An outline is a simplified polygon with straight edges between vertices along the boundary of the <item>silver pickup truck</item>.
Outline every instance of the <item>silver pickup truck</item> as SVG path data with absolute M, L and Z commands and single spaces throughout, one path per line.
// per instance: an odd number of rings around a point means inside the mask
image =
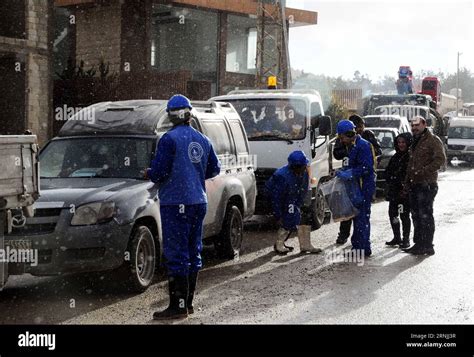
M 37 158 L 38 147 L 36 143 L 36 136 L 30 135 L 21 135 L 19 136 L 0 136 L 0 290 L 4 286 L 8 278 L 9 273 L 8 269 L 11 255 L 10 252 L 15 254 L 14 265 L 17 265 L 19 249 L 25 250 L 31 247 L 26 246 L 24 241 L 18 240 L 14 242 L 7 241 L 5 245 L 4 233 L 11 233 L 14 228 L 25 226 L 27 217 L 33 217 L 33 203 L 39 196 L 39 170 Z M 26 254 L 27 259 L 30 254 Z
M 16 228 L 6 236 L 6 242 L 28 241 L 38 250 L 39 262 L 37 266 L 25 266 L 24 272 L 39 276 L 56 274 L 114 270 L 120 278 L 125 279 L 132 290 L 143 291 L 149 287 L 161 256 L 161 227 L 157 186 L 143 178 L 143 170 L 151 164 L 159 138 L 171 127 L 166 112 L 166 101 L 142 100 L 134 101 L 100 103 L 84 109 L 87 115 L 80 112 L 65 123 L 58 136 L 49 142 L 40 152 L 41 172 L 41 197 L 35 204 L 35 218 L 28 218 L 24 227 Z M 204 223 L 204 239 L 213 241 L 218 253 L 227 258 L 232 258 L 239 253 L 243 235 L 243 221 L 253 215 L 255 207 L 256 185 L 254 170 L 249 154 L 247 138 L 239 116 L 231 105 L 224 103 L 199 102 L 194 104 L 192 126 L 209 137 L 223 165 L 219 176 L 206 181 L 209 204 Z

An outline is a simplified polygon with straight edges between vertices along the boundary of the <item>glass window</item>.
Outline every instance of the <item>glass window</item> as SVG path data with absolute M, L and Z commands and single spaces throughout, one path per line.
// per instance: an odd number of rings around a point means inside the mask
M 306 102 L 299 100 L 283 99 L 271 99 L 227 100 L 225 101 L 232 103 L 242 119 L 249 141 L 256 140 L 301 140 L 305 138 L 306 118 Z
M 248 150 L 244 133 L 241 123 L 238 121 L 230 121 L 230 125 L 233 133 L 237 154 L 247 154 Z
M 61 77 L 64 79 L 71 79 L 74 74 L 74 59 L 72 58 L 73 50 L 73 44 L 72 40 L 74 36 L 73 30 L 74 26 L 70 23 L 72 12 L 67 8 L 59 7 L 55 7 L 54 12 L 55 19 L 53 48 L 54 52 L 53 61 L 54 59 L 54 73 L 57 78 Z
M 153 4 L 152 23 L 151 64 L 154 68 L 164 72 L 168 71 L 191 70 L 193 80 L 202 81 L 209 81 L 213 84 L 212 92 L 217 93 L 218 42 L 218 14 L 214 12 L 157 4 Z
M 393 132 L 391 131 L 379 131 L 375 130 L 374 133 L 376 137 L 376 138 L 380 144 L 382 149 L 386 149 L 390 148 L 393 149 L 395 144 L 395 137 Z
M 249 74 L 256 74 L 256 68 L 257 42 L 256 19 L 255 18 L 233 15 L 228 15 L 227 42 L 226 65 L 226 71 L 229 72 Z
M 143 139 L 109 138 L 105 140 L 102 138 L 92 138 L 88 139 L 81 139 L 59 140 L 51 142 L 41 154 L 41 177 L 48 178 L 100 177 L 115 178 L 134 178 L 139 179 L 143 177 L 143 169 L 149 166 L 152 155 L 153 147 L 155 143 L 153 139 Z
M 454 139 L 474 139 L 474 128 L 470 127 L 450 127 L 449 130 L 449 138 Z
M 26 26 L 25 22 L 26 18 L 25 4 L 25 0 L 2 0 L 1 4 L 0 19 L 0 36 L 24 39 L 26 38 Z
M 223 121 L 211 121 L 207 120 L 203 122 L 204 134 L 209 138 L 213 145 L 214 149 L 218 155 L 232 155 L 234 154 L 227 129 Z

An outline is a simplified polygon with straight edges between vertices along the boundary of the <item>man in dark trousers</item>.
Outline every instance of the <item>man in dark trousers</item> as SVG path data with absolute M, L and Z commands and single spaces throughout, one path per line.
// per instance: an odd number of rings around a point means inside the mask
M 435 229 L 435 223 L 433 213 L 433 205 L 438 189 L 437 181 L 438 177 L 438 171 L 446 162 L 446 157 L 442 141 L 428 130 L 425 118 L 418 116 L 414 116 L 411 121 L 411 125 L 414 139 L 409 151 L 410 155 L 405 182 L 408 189 L 409 195 L 410 205 L 414 228 L 414 245 L 405 251 L 415 255 L 435 255 L 433 241 Z
M 376 157 L 382 155 L 382 150 L 380 144 L 372 131 L 365 129 L 365 122 L 363 118 L 356 114 L 349 116 L 349 119 L 355 126 L 356 133 L 361 136 L 364 140 L 368 141 L 372 146 Z M 337 138 L 333 150 L 333 155 L 335 159 L 343 161 L 343 166 L 347 166 L 348 162 L 348 151 L 346 146 L 341 142 L 340 138 Z M 350 235 L 351 228 L 352 224 L 352 219 L 347 221 L 341 221 L 338 236 L 336 243 L 341 245 L 346 243 Z
M 154 313 L 153 318 L 157 320 L 162 320 L 187 317 L 189 313 L 193 313 L 193 300 L 199 271 L 202 267 L 201 255 L 202 245 L 203 222 L 207 208 L 207 198 L 205 186 L 205 180 L 217 176 L 220 172 L 220 163 L 209 139 L 194 129 L 190 125 L 192 106 L 188 98 L 181 95 L 175 95 L 168 101 L 167 112 L 173 127 L 159 139 L 156 156 L 147 172 L 147 176 L 155 183 L 159 185 L 160 208 L 163 242 L 163 251 L 168 274 L 170 303 L 168 308 L 163 311 Z

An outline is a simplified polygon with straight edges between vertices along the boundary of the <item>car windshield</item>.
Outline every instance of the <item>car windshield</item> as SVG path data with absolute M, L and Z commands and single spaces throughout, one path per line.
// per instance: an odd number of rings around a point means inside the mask
M 380 144 L 382 149 L 394 149 L 395 147 L 395 136 L 393 132 L 392 131 L 384 130 L 371 129 L 374 133 L 377 139 Z
M 306 115 L 307 111 L 305 102 L 301 100 L 279 99 L 266 99 L 258 100 L 226 100 L 226 102 L 231 102 L 239 114 L 245 127 L 249 141 L 266 140 L 301 140 L 305 138 L 306 122 Z
M 474 139 L 474 127 L 450 127 L 449 129 L 449 133 L 448 137 L 452 139 Z
M 143 169 L 149 166 L 155 141 L 151 139 L 135 138 L 95 138 L 76 138 L 62 139 L 53 141 L 41 152 L 40 157 L 41 164 L 40 169 L 42 178 L 67 178 L 90 177 L 115 178 L 126 178 L 139 179 L 143 178 Z

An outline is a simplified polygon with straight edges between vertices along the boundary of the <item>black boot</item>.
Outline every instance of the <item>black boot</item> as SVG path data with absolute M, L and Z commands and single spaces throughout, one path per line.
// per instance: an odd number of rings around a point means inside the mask
M 402 250 L 405 251 L 403 252 L 409 253 L 413 251 L 414 250 L 418 250 L 420 249 L 418 244 L 416 242 L 414 245 L 408 248 Z
M 188 276 L 169 276 L 169 293 L 170 303 L 167 309 L 160 312 L 156 312 L 152 315 L 154 320 L 166 320 L 186 318 L 188 316 L 187 309 L 188 287 Z
M 402 244 L 399 247 L 399 248 L 404 249 L 406 249 L 410 247 L 410 241 L 409 237 L 404 237 L 403 240 Z
M 193 300 L 198 278 L 198 272 L 194 272 L 196 273 L 190 273 L 189 278 L 189 287 L 187 303 L 187 308 L 188 314 L 192 314 L 194 313 Z
M 384 243 L 389 246 L 393 246 L 402 244 L 402 242 L 400 238 L 401 237 L 397 237 L 393 238 L 391 241 Z
M 419 245 L 416 245 L 414 246 L 408 250 L 406 250 L 404 251 L 414 255 L 424 255 L 425 253 L 425 248 Z

